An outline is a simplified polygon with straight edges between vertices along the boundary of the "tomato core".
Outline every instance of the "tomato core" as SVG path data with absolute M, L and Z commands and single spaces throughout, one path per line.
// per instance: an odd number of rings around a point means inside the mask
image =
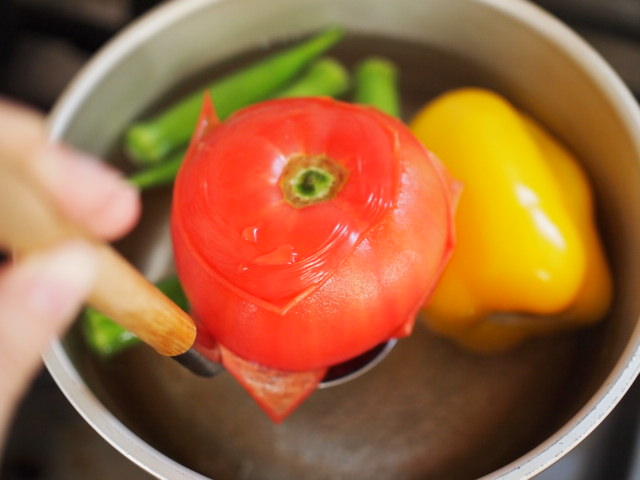
M 348 171 L 344 166 L 324 154 L 312 156 L 298 155 L 290 159 L 283 171 L 279 181 L 280 188 L 286 201 L 295 208 L 302 208 L 332 199 L 340 192 L 348 177 Z

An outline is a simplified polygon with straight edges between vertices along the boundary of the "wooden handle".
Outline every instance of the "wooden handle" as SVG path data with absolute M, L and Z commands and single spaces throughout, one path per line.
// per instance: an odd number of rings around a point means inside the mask
M 39 251 L 65 240 L 80 238 L 90 241 L 95 245 L 99 253 L 97 278 L 88 302 L 92 306 L 112 318 L 163 355 L 174 356 L 183 353 L 193 346 L 196 335 L 196 328 L 191 318 L 141 275 L 138 271 L 110 246 L 92 239 L 86 232 L 63 216 L 55 206 L 46 190 L 41 184 L 30 163 L 22 159 L 14 160 L 0 157 L 0 244 L 10 248 L 20 256 Z

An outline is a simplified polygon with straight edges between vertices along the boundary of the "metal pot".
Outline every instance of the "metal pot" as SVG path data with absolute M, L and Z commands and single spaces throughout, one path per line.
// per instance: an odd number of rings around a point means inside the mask
M 478 84 L 494 87 L 547 126 L 578 154 L 594 182 L 599 206 L 599 216 L 615 274 L 617 297 L 608 320 L 592 330 L 533 341 L 514 352 L 491 358 L 473 356 L 422 330 L 401 343 L 384 363 L 355 382 L 318 393 L 282 426 L 272 426 L 230 379 L 196 380 L 143 348 L 130 352 L 107 366 L 88 356 L 76 330 L 54 345 L 45 358 L 49 370 L 76 409 L 111 445 L 159 479 L 204 479 L 196 470 L 215 478 L 471 478 L 528 479 L 564 455 L 594 429 L 622 397 L 640 370 L 638 315 L 640 311 L 640 252 L 636 246 L 640 238 L 640 112 L 625 86 L 597 54 L 565 26 L 535 6 L 519 0 L 269 0 L 178 0 L 155 10 L 118 36 L 91 61 L 56 105 L 50 119 L 51 136 L 105 157 L 112 152 L 126 124 L 196 75 L 247 51 L 306 34 L 333 23 L 346 26 L 355 35 L 335 52 L 348 62 L 365 54 L 386 53 L 401 62 L 407 113 L 436 93 L 457 85 Z M 119 247 L 151 277 L 158 277 L 171 268 L 171 250 L 165 224 L 170 192 L 161 192 L 145 197 L 146 214 L 141 226 Z

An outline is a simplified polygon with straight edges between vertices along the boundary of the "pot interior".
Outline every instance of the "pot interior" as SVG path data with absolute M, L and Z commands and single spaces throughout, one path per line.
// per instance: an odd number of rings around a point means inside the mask
M 444 2 L 432 2 L 440 7 L 434 20 L 407 0 L 404 15 L 385 7 L 385 1 L 371 2 L 364 17 L 346 17 L 358 2 L 314 2 L 325 5 L 314 18 L 311 2 L 268 2 L 277 12 L 290 7 L 295 29 L 256 2 L 224 2 L 175 23 L 162 38 L 133 50 L 91 89 L 91 94 L 69 121 L 61 137 L 98 154 L 109 152 L 113 162 L 127 168 L 120 151 L 120 135 L 128 123 L 220 75 L 280 47 L 283 43 L 262 44 L 264 38 L 279 38 L 278 25 L 290 36 L 325 24 L 340 23 L 350 26 L 350 34 L 331 54 L 350 66 L 370 54 L 384 55 L 398 63 L 405 120 L 428 100 L 453 87 L 476 85 L 496 89 L 544 123 L 578 153 L 595 184 L 602 227 L 615 273 L 617 296 L 610 318 L 594 328 L 531 341 L 509 353 L 484 357 L 464 351 L 418 325 L 413 336 L 403 340 L 380 366 L 348 384 L 317 392 L 282 425 L 274 425 L 228 373 L 212 379 L 197 378 L 169 359 L 161 358 L 142 345 L 108 361 L 99 361 L 87 350 L 78 326 L 65 339 L 65 348 L 80 374 L 99 399 L 127 426 L 150 445 L 189 468 L 216 479 L 368 479 L 477 478 L 516 460 L 562 427 L 596 392 L 619 358 L 632 333 L 639 308 L 632 292 L 640 270 L 632 239 L 640 238 L 638 223 L 626 220 L 637 217 L 640 201 L 633 147 L 613 109 L 577 65 L 511 19 L 486 23 L 487 8 L 460 6 L 458 13 Z M 173 271 L 168 221 L 171 192 L 168 188 L 144 193 L 144 217 L 134 232 L 117 247 L 153 280 Z M 162 47 L 176 40 L 175 55 L 188 48 L 189 38 L 171 37 L 189 24 L 195 37 L 203 18 L 216 23 L 214 12 L 226 18 L 241 18 L 251 6 L 265 15 L 258 20 L 254 11 L 245 24 L 227 25 L 212 36 L 255 31 L 255 36 L 232 47 L 222 44 L 217 56 L 189 53 L 184 61 L 158 59 Z M 553 56 L 554 70 L 542 73 L 548 57 L 524 57 L 522 71 L 510 71 L 509 56 L 519 57 L 506 47 L 497 47 L 491 60 L 485 59 L 483 35 L 512 36 L 513 47 Z M 476 19 L 476 48 L 463 49 L 475 38 L 446 39 L 437 23 L 430 33 L 420 34 L 414 24 L 422 20 L 425 30 L 450 15 L 459 17 L 457 25 Z M 593 91 L 592 97 L 579 104 L 575 95 Z M 571 73 L 575 79 L 547 83 Z M 409 22 L 403 31 L 396 24 L 402 18 Z M 406 18 L 415 9 L 419 18 Z M 604 122 L 598 130 L 593 124 L 595 120 Z

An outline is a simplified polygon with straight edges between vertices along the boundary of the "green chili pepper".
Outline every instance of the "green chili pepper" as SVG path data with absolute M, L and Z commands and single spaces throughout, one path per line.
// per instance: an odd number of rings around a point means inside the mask
M 91 349 L 101 357 L 108 358 L 128 348 L 141 342 L 138 337 L 125 329 L 106 315 L 90 307 L 85 310 L 83 329 L 84 335 Z M 183 310 L 188 311 L 189 307 L 188 301 L 177 276 L 170 276 L 156 284 L 158 288 Z
M 83 327 L 85 338 L 93 351 L 103 357 L 110 357 L 130 346 L 140 343 L 139 338 L 116 323 L 107 316 L 96 310 L 89 307 L 85 312 Z
M 343 29 L 333 28 L 321 33 L 304 42 L 282 52 L 272 55 L 261 61 L 218 80 L 209 86 L 219 117 L 223 119 L 239 108 L 264 99 L 281 89 L 311 62 L 339 41 L 344 35 Z M 135 124 L 127 131 L 125 141 L 127 150 L 133 160 L 140 164 L 155 164 L 187 143 L 193 131 L 201 108 L 203 93 L 197 92 L 150 120 Z
M 397 69 L 393 63 L 385 58 L 377 57 L 371 57 L 361 62 L 356 69 L 355 76 L 355 89 L 354 102 L 373 106 L 388 114 L 400 118 L 401 112 L 397 81 Z
M 275 94 L 272 98 L 319 96 L 339 96 L 346 92 L 349 87 L 350 79 L 349 74 L 345 67 L 335 59 L 329 58 L 321 58 L 313 63 L 302 76 L 286 88 Z M 138 187 L 144 190 L 171 184 L 174 180 L 184 159 L 185 151 L 179 150 L 157 165 L 152 165 L 131 175 L 128 180 Z
M 326 96 L 337 97 L 345 93 L 349 87 L 350 81 L 349 74 L 345 67 L 339 62 L 332 58 L 326 57 L 318 60 L 311 64 L 302 76 L 288 87 L 275 94 L 273 98 L 307 97 L 320 96 Z
M 185 150 L 181 150 L 176 153 L 172 154 L 169 158 L 156 165 L 153 165 L 134 173 L 129 177 L 129 181 L 139 188 L 145 190 L 153 188 L 172 184 L 175 179 L 186 154 Z

